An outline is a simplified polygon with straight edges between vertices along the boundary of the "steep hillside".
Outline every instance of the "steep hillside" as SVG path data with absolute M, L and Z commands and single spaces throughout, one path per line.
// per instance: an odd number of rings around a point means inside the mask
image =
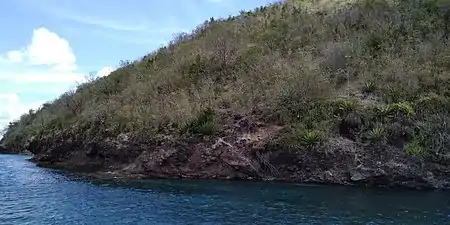
M 93 80 L 78 87 L 76 91 L 66 93 L 34 112 L 25 115 L 8 126 L 1 143 L 9 151 L 31 150 L 38 165 L 85 170 L 92 172 L 138 177 L 242 179 L 268 179 L 323 183 L 426 187 L 450 187 L 450 40 L 450 0 L 391 0 L 331 1 L 293 0 L 256 9 L 228 19 L 210 19 L 189 34 L 181 35 L 165 47 L 134 62 L 125 61 L 121 68 L 107 77 Z

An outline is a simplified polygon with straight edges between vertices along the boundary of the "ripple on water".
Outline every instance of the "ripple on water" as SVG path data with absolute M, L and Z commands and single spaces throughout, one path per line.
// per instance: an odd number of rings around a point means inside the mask
M 103 183 L 86 181 L 51 170 L 36 167 L 22 156 L 0 155 L 0 219 L 0 224 L 40 225 L 61 224 L 192 224 L 336 224 L 448 224 L 450 217 L 450 194 L 445 192 L 392 191 L 375 189 L 368 190 L 344 187 L 329 187 L 309 185 L 268 184 L 243 182 L 195 181 L 163 181 L 159 180 L 144 182 L 114 183 Z

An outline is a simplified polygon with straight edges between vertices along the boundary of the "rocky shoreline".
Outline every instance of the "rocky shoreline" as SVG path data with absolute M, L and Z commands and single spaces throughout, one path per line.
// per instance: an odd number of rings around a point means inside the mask
M 121 134 L 116 137 L 94 142 L 72 133 L 68 133 L 52 136 L 31 139 L 24 148 L 35 154 L 31 160 L 39 166 L 79 172 L 94 178 L 135 179 L 204 179 L 272 181 L 374 187 L 402 187 L 420 189 L 450 189 L 450 167 L 427 162 L 422 159 L 407 155 L 403 150 L 388 146 L 369 147 L 341 137 L 330 139 L 323 145 L 307 150 L 282 149 L 278 146 L 270 144 L 271 137 L 275 137 L 281 128 L 274 125 L 261 124 L 250 129 L 231 132 L 225 136 L 196 137 L 183 140 L 174 139 L 169 136 L 162 136 L 151 142 L 135 142 L 129 134 Z
M 282 182 L 306 184 L 333 185 L 339 185 L 370 188 L 405 188 L 409 189 L 434 190 L 439 189 L 446 190 L 450 190 L 450 182 L 441 180 L 436 180 L 430 172 L 424 176 L 411 177 L 407 177 L 403 180 L 389 180 L 389 177 L 393 178 L 394 176 L 384 175 L 374 175 L 367 174 L 369 168 L 364 168 L 349 175 L 349 179 L 338 182 L 332 179 L 327 180 L 320 176 L 312 177 L 309 179 L 303 180 L 283 178 L 255 178 L 250 176 L 246 177 L 238 176 L 218 176 L 214 174 L 208 175 L 200 174 L 149 174 L 128 172 L 121 170 L 101 170 L 91 171 L 87 168 L 79 167 L 74 168 L 72 165 L 56 164 L 43 163 L 37 162 L 37 166 L 47 168 L 57 169 L 62 171 L 76 174 L 87 178 L 101 180 L 122 180 L 120 181 L 133 180 L 162 179 L 191 180 L 239 180 L 273 182 Z M 328 171 L 327 175 L 333 176 Z M 29 160 L 35 162 L 37 161 L 31 160 Z

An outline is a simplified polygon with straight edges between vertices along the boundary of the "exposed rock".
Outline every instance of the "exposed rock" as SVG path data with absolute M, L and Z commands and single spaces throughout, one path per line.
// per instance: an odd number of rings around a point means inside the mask
M 331 138 L 321 148 L 298 152 L 267 145 L 268 141 L 280 132 L 281 127 L 265 124 L 256 125 L 246 122 L 232 128 L 223 136 L 196 138 L 175 141 L 169 136 L 162 135 L 143 142 L 136 141 L 131 134 L 123 134 L 97 141 L 90 140 L 81 136 L 68 133 L 61 133 L 57 135 L 30 139 L 25 147 L 35 154 L 34 160 L 41 166 L 52 167 L 88 172 L 97 177 L 121 177 L 139 179 L 148 178 L 195 179 L 227 179 L 268 180 L 333 184 L 390 187 L 397 186 L 417 188 L 449 188 L 448 166 L 432 167 L 417 159 L 407 156 L 404 152 L 392 147 L 382 147 L 374 150 L 366 146 L 362 146 L 351 140 L 343 138 Z
M 363 166 L 358 166 L 355 170 L 351 172 L 351 177 L 350 179 L 355 182 L 367 180 L 373 178 L 379 177 L 385 175 L 385 173 L 383 170 L 379 169 L 368 168 Z

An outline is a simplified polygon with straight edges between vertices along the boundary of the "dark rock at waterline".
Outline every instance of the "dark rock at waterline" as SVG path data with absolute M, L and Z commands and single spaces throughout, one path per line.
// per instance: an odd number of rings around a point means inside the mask
M 217 179 L 240 180 L 267 180 L 312 183 L 351 185 L 373 187 L 450 188 L 449 166 L 441 165 L 437 166 L 421 159 L 408 156 L 404 151 L 388 146 L 369 147 L 358 144 L 352 140 L 344 138 L 332 138 L 319 148 L 315 149 L 292 150 L 268 145 L 268 141 L 279 133 L 282 127 L 266 124 L 255 126 L 248 124 L 230 128 L 223 136 L 195 137 L 181 139 L 168 135 L 161 135 L 144 140 L 135 138 L 132 134 L 120 134 L 114 137 L 110 137 L 91 139 L 80 133 L 67 132 L 56 135 L 29 139 L 24 147 L 34 154 L 33 160 L 40 166 L 57 168 L 85 172 L 97 177 L 150 178 L 179 179 Z
M 6 148 L 4 148 L 1 144 L 0 147 L 0 153 L 6 153 L 7 152 Z

